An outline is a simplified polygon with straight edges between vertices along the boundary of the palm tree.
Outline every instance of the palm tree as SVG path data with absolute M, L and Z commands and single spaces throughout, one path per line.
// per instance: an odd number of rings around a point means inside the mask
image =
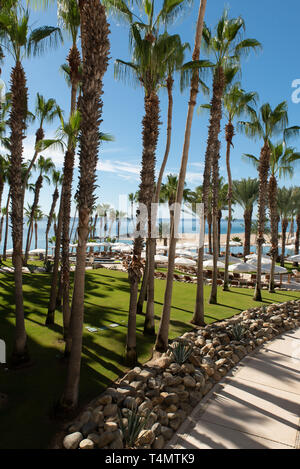
M 297 228 L 296 227 L 295 244 L 295 255 L 299 254 L 299 250 L 300 230 L 300 187 L 295 187 L 293 191 L 293 199 L 294 203 L 296 220 L 296 224 Z
M 285 267 L 284 266 L 285 249 L 286 241 L 286 233 L 289 221 L 290 216 L 293 209 L 293 199 L 292 195 L 294 190 L 291 188 L 281 187 L 283 188 L 278 188 L 277 195 L 277 202 L 278 214 L 280 218 L 281 224 L 281 244 L 282 242 L 281 249 L 281 266 Z
M 70 314 L 69 303 L 69 246 L 70 242 L 69 235 L 69 227 L 70 223 L 64 220 L 64 212 L 70 213 L 73 170 L 75 156 L 75 152 L 80 124 L 81 116 L 79 112 L 75 111 L 71 116 L 68 122 L 65 122 L 61 115 L 61 125 L 58 131 L 55 139 L 42 141 L 41 144 L 47 147 L 56 145 L 65 150 L 65 160 L 63 178 L 61 192 L 61 197 L 56 234 L 55 253 L 49 302 L 46 320 L 46 325 L 54 324 L 54 318 L 57 301 L 57 293 L 58 273 L 61 245 L 62 239 L 62 267 L 61 271 L 60 284 L 63 290 L 61 292 L 64 298 L 63 316 L 66 323 L 66 329 L 69 321 Z M 62 197 L 66 191 L 68 197 Z
M 178 185 L 176 195 L 176 202 L 181 207 L 183 197 L 185 176 L 188 159 L 190 140 L 191 129 L 196 99 L 198 93 L 199 79 L 199 59 L 206 4 L 206 0 L 201 0 L 196 26 L 194 49 L 192 57 L 192 61 L 188 69 L 195 67 L 191 73 L 190 86 L 190 96 L 187 115 L 183 148 L 181 162 L 181 166 L 178 181 Z M 174 235 L 177 230 L 178 223 L 175 227 L 173 222 L 170 232 L 170 243 L 167 280 L 164 301 L 164 306 L 155 345 L 155 349 L 160 352 L 166 351 L 168 346 L 168 337 L 172 294 L 174 266 L 176 246 L 176 239 Z
M 167 59 L 167 64 L 165 82 L 165 87 L 167 88 L 168 98 L 167 132 L 165 152 L 158 177 L 153 199 L 154 203 L 152 207 L 151 218 L 151 226 L 156 227 L 157 212 L 159 199 L 160 198 L 162 181 L 170 150 L 171 143 L 172 125 L 173 101 L 173 85 L 174 81 L 173 77 L 175 72 L 180 70 L 183 64 L 184 58 L 184 51 L 190 46 L 186 43 L 182 44 L 179 34 L 173 37 L 173 44 Z M 156 236 L 152 232 L 152 236 L 148 236 L 147 257 L 146 261 L 148 281 L 147 309 L 146 314 L 147 321 L 145 323 L 144 334 L 154 335 L 154 285 L 155 262 L 154 263 L 156 248 Z M 167 33 L 164 34 L 167 38 Z M 182 83 L 182 88 L 184 87 Z
M 23 196 L 24 198 L 27 183 L 32 170 L 33 169 L 39 154 L 42 150 L 41 143 L 45 137 L 44 126 L 45 123 L 51 124 L 61 113 L 61 109 L 56 103 L 55 99 L 51 98 L 47 100 L 41 95 L 37 93 L 34 118 L 38 121 L 38 128 L 36 132 L 35 149 L 34 154 L 28 166 L 27 172 L 24 178 L 23 191 Z
M 33 29 L 29 29 L 29 13 L 20 6 L 13 9 L 9 12 L 1 11 L 0 16 L 0 28 L 4 36 L 2 40 L 14 59 L 14 64 L 11 74 L 11 94 L 12 100 L 10 116 L 10 176 L 12 208 L 11 212 L 13 247 L 13 257 L 15 284 L 16 326 L 16 332 L 12 358 L 12 363 L 17 364 L 28 360 L 27 343 L 27 338 L 25 329 L 22 282 L 22 250 L 23 228 L 23 200 L 22 177 L 22 159 L 23 149 L 22 142 L 26 128 L 27 110 L 27 99 L 26 76 L 21 61 L 24 53 L 28 56 L 41 53 L 47 44 L 56 44 L 61 37 L 59 28 L 46 26 Z
M 53 169 L 51 178 L 55 188 L 52 197 L 52 202 L 48 218 L 46 229 L 46 236 L 45 234 L 46 241 L 46 245 L 45 262 L 47 262 L 48 254 L 48 239 L 49 233 L 53 219 L 53 214 L 54 216 L 57 201 L 59 198 L 58 186 L 62 184 L 62 175 L 60 171 Z
M 190 323 L 200 326 L 205 326 L 204 313 L 204 294 L 203 285 L 204 281 L 203 276 L 203 257 L 204 245 L 199 248 L 200 254 L 198 251 L 197 279 L 197 286 L 195 308 L 193 317 Z M 197 207 L 198 205 L 203 203 L 203 186 L 197 186 L 194 191 L 190 193 L 189 197 L 190 203 L 189 205 L 194 215 L 200 216 L 200 226 L 200 230 L 203 230 L 203 235 L 205 230 L 205 221 L 203 228 L 201 225 L 203 223 L 202 216 L 204 214 L 198 212 Z M 198 261 L 200 257 L 200 262 Z
M 218 245 L 218 256 L 220 255 L 221 235 L 221 229 L 222 211 L 227 210 L 228 210 L 228 184 L 224 182 L 224 178 L 220 176 L 219 180 L 218 197 L 218 210 L 217 223 Z
M 293 176 L 294 172 L 294 163 L 300 159 L 300 153 L 295 152 L 294 148 L 286 146 L 285 142 L 278 143 L 274 146 L 270 141 L 270 175 L 268 187 L 268 198 L 271 229 L 271 242 L 272 246 L 271 250 L 272 260 L 272 266 L 270 274 L 269 289 L 270 294 L 275 292 L 274 274 L 276 262 L 278 255 L 278 220 L 277 193 L 277 177 Z M 253 155 L 249 154 L 243 155 L 252 162 L 257 169 L 259 165 L 259 159 Z
M 242 179 L 233 181 L 233 200 L 243 208 L 244 212 L 243 216 L 244 218 L 244 229 L 245 233 L 244 238 L 244 259 L 246 259 L 246 256 L 250 254 L 250 246 L 251 234 L 252 220 L 253 208 L 258 198 L 259 188 L 259 182 L 257 179 L 253 179 L 249 178 L 247 179 Z
M 67 378 L 61 402 L 62 408 L 73 409 L 77 406 L 79 386 L 82 345 L 82 334 L 84 310 L 85 269 L 86 253 L 86 245 L 89 232 L 89 217 L 95 202 L 94 194 L 96 177 L 96 170 L 100 137 L 98 126 L 101 121 L 102 103 L 101 97 L 102 93 L 102 80 L 108 64 L 109 46 L 108 36 L 109 31 L 104 7 L 96 0 L 87 0 L 79 2 L 81 25 L 81 38 L 83 62 L 82 87 L 82 95 L 80 99 L 79 109 L 82 116 L 80 132 L 80 176 L 77 196 L 79 211 L 79 220 L 77 258 L 72 304 L 70 330 L 72 342 L 67 372 Z
M 240 128 L 248 137 L 258 137 L 262 139 L 264 143 L 261 152 L 259 162 L 259 186 L 258 209 L 258 225 L 257 248 L 257 277 L 254 295 L 254 301 L 262 301 L 261 290 L 261 267 L 262 245 L 264 242 L 264 229 L 265 225 L 268 179 L 271 152 L 270 141 L 272 137 L 284 130 L 284 137 L 288 137 L 299 131 L 297 127 L 287 128 L 288 122 L 287 105 L 286 100 L 272 109 L 269 103 L 263 104 L 257 113 L 253 108 L 251 112 L 251 117 L 248 122 L 240 121 Z
M 35 249 L 37 249 L 38 245 L 38 222 L 44 219 L 44 215 L 42 211 L 38 205 L 35 210 L 33 220 L 34 220 L 35 234 Z
M 260 43 L 255 39 L 241 39 L 241 32 L 245 29 L 245 25 L 244 21 L 241 17 L 229 19 L 227 10 L 225 10 L 222 17 L 215 28 L 215 35 L 213 35 L 209 28 L 205 26 L 203 34 L 204 44 L 208 52 L 215 56 L 213 83 L 213 95 L 210 107 L 210 121 L 208 141 L 207 140 L 206 163 L 204 177 L 204 191 L 203 195 L 205 214 L 206 215 L 208 203 L 208 190 L 210 178 L 210 174 L 212 171 L 212 208 L 213 230 L 213 261 L 214 265 L 212 279 L 212 287 L 209 301 L 212 305 L 217 303 L 217 272 L 218 250 L 218 232 L 217 217 L 218 219 L 219 173 L 220 142 L 219 140 L 220 126 L 222 115 L 222 100 L 226 85 L 230 84 L 240 68 L 240 60 L 242 56 L 247 54 L 251 51 L 261 47 Z
M 145 113 L 143 121 L 143 147 L 141 177 L 139 196 L 139 212 L 147 208 L 148 222 L 148 238 L 152 239 L 151 212 L 151 205 L 153 201 L 155 176 L 155 155 L 159 131 L 159 108 L 158 89 L 165 77 L 167 60 L 171 49 L 178 43 L 177 36 L 170 36 L 166 34 L 159 35 L 159 20 L 166 22 L 183 1 L 175 2 L 164 2 L 162 10 L 155 16 L 153 0 L 144 4 L 147 23 L 136 23 L 134 16 L 125 3 L 120 0 L 120 2 L 104 2 L 120 10 L 129 23 L 133 47 L 133 62 L 128 62 L 117 60 L 115 68 L 115 76 L 127 79 L 129 74 L 137 81 L 141 83 L 144 89 L 144 105 Z M 142 273 L 141 255 L 143 244 L 143 234 L 147 218 L 141 214 L 137 221 L 137 236 L 135 236 L 132 260 L 128 268 L 128 273 L 130 281 L 130 299 L 128 329 L 126 347 L 126 360 L 128 364 L 136 363 L 136 319 L 138 286 Z
M 117 225 L 117 238 L 119 241 L 120 237 L 121 222 L 126 216 L 126 212 L 121 212 L 123 211 L 116 210 L 115 216 Z
M 231 146 L 233 146 L 233 139 L 235 132 L 233 123 L 235 118 L 240 118 L 242 114 L 246 114 L 250 112 L 250 106 L 256 103 L 257 95 L 255 92 L 249 92 L 247 93 L 241 88 L 239 83 L 236 83 L 228 90 L 224 96 L 223 103 L 227 121 L 225 128 L 225 137 L 227 146 L 226 149 L 226 162 L 228 181 L 228 194 L 227 192 L 228 210 L 227 230 L 226 243 L 225 267 L 224 278 L 224 283 L 223 290 L 228 292 L 228 273 L 230 249 L 231 224 L 232 220 L 232 181 L 230 159 L 230 154 Z
M 40 192 L 42 187 L 43 181 L 45 178 L 49 183 L 49 179 L 47 175 L 49 173 L 54 169 L 54 165 L 51 158 L 45 158 L 42 156 L 40 156 L 37 163 L 37 168 L 39 171 L 39 175 L 36 181 L 34 191 L 34 201 L 32 207 L 32 211 L 31 216 L 29 222 L 29 227 L 27 239 L 26 243 L 26 247 L 24 260 L 24 264 L 27 265 L 28 258 L 28 254 L 30 249 L 30 235 L 33 224 L 34 218 L 35 213 L 36 213 L 39 201 Z

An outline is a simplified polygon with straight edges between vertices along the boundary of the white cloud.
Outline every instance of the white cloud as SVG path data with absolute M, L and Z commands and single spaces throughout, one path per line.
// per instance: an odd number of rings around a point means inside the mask
M 189 170 L 186 174 L 186 176 L 185 180 L 187 183 L 194 184 L 200 184 L 203 180 L 203 174 L 198 172 L 189 172 Z

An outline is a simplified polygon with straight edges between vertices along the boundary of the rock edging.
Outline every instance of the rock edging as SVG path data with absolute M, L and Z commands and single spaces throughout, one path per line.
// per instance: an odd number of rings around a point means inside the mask
M 245 356 L 264 343 L 284 332 L 300 326 L 300 299 L 280 304 L 275 304 L 265 307 L 248 309 L 240 314 L 224 321 L 213 323 L 184 334 L 173 342 L 182 342 L 192 348 L 192 353 L 183 365 L 176 363 L 171 349 L 158 358 L 145 363 L 143 367 L 136 367 L 128 372 L 111 387 L 107 388 L 100 397 L 93 400 L 85 410 L 76 420 L 67 426 L 62 445 L 66 449 L 122 449 L 124 445 L 120 421 L 120 415 L 124 426 L 128 423 L 127 417 L 131 409 L 136 408 L 141 416 L 148 416 L 147 425 L 140 433 L 136 446 L 143 449 L 163 449 L 182 423 L 200 401 L 222 377 L 226 375 Z M 235 340 L 233 332 L 234 326 L 245 334 L 241 340 Z

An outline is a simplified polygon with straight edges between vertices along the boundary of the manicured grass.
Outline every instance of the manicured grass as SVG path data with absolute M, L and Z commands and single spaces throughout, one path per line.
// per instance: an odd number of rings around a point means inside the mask
M 62 392 L 65 379 L 66 366 L 60 359 L 64 346 L 62 340 L 62 316 L 60 312 L 56 312 L 56 325 L 50 329 L 44 326 L 48 303 L 50 278 L 49 274 L 24 274 L 24 300 L 29 347 L 33 363 L 31 367 L 17 371 L 5 371 L 0 368 L 0 391 L 9 395 L 9 407 L 4 411 L 0 411 L 0 448 L 46 448 L 57 428 L 57 423 L 49 418 L 51 408 Z M 81 403 L 84 404 L 97 395 L 126 370 L 123 360 L 129 297 L 129 287 L 127 275 L 121 272 L 100 269 L 86 272 L 85 315 L 82 368 L 80 390 Z M 233 289 L 228 293 L 218 289 L 218 305 L 208 305 L 207 301 L 210 291 L 210 287 L 205 287 L 206 305 L 206 321 L 210 322 L 229 317 L 259 303 L 252 301 L 253 290 L 245 289 Z M 174 282 L 174 291 L 171 316 L 170 338 L 174 338 L 193 327 L 189 324 L 193 313 L 196 289 L 196 285 Z M 0 274 L 0 336 L 6 341 L 8 356 L 11 352 L 14 332 L 13 289 L 13 274 Z M 143 316 L 137 316 L 137 334 L 139 361 L 143 362 L 149 358 L 153 342 L 152 338 L 143 337 Z M 300 292 L 283 292 L 272 295 L 263 291 L 264 304 L 286 301 L 300 297 Z M 162 311 L 165 281 L 156 279 L 155 301 L 156 305 L 156 329 Z M 92 334 L 86 330 L 86 326 L 108 328 Z M 113 323 L 119 323 L 115 329 L 108 326 Z

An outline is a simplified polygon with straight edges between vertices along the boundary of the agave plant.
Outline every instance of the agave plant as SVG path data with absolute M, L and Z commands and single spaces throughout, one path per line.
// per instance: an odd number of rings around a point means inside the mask
M 193 352 L 193 348 L 189 345 L 185 345 L 181 342 L 177 342 L 177 345 L 176 345 L 171 349 L 173 357 L 176 363 L 180 364 L 181 365 L 186 362 L 192 353 Z
M 118 408 L 120 421 L 120 425 L 123 436 L 124 441 L 127 448 L 133 448 L 137 442 L 140 433 L 146 426 L 148 422 L 149 417 L 149 413 L 144 417 L 139 414 L 137 408 L 131 407 L 133 408 L 128 410 L 127 422 L 126 426 L 124 423 L 121 414 Z
M 231 329 L 231 333 L 235 341 L 241 341 L 244 337 L 246 334 L 246 330 L 242 324 L 240 323 L 236 323 L 238 324 L 234 324 Z

